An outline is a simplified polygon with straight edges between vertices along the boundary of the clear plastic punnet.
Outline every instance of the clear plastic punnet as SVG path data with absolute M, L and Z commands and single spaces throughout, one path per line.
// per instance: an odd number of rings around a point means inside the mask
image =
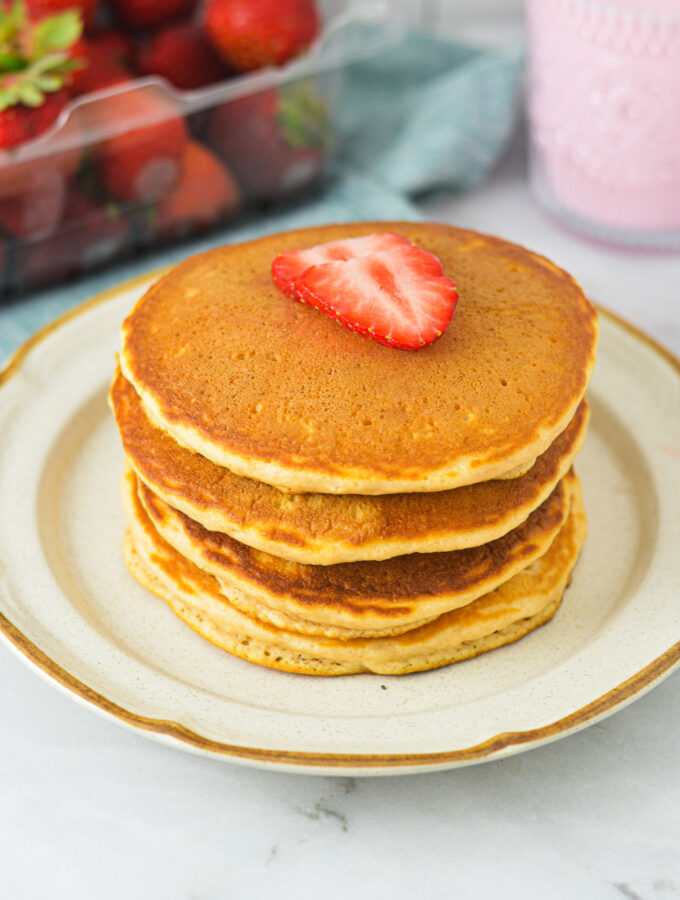
M 345 67 L 391 44 L 403 29 L 404 5 L 387 0 L 323 0 L 319 4 L 323 20 L 321 34 L 306 54 L 279 68 L 267 68 L 193 91 L 180 91 L 159 76 L 146 77 L 72 99 L 48 132 L 0 155 L 0 295 L 49 286 L 109 262 L 169 241 L 180 240 L 225 223 L 256 215 L 321 183 L 335 152 L 334 105 Z

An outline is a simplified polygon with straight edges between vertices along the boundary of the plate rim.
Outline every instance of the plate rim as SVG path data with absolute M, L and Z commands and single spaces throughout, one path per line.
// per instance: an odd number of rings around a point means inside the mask
M 482 762 L 519 752 L 527 744 L 536 747 L 578 730 L 626 705 L 650 689 L 680 665 L 680 641 L 618 685 L 570 714 L 538 728 L 500 733 L 469 747 L 436 752 L 375 754 L 283 750 L 232 744 L 207 737 L 177 721 L 138 714 L 113 701 L 74 676 L 37 646 L 0 609 L 0 634 L 17 653 L 68 694 L 111 719 L 160 740 L 169 740 L 173 746 L 237 762 L 293 769 L 351 771 L 360 775 L 362 770 L 378 770 L 385 774 L 394 774 L 395 768 L 412 772 L 428 768 L 443 768 Z M 0 390 L 19 372 L 24 361 L 39 344 L 72 320 L 127 291 L 160 277 L 170 267 L 162 267 L 145 272 L 97 294 L 62 314 L 38 330 L 13 352 L 0 371 Z M 599 315 L 609 320 L 657 354 L 680 375 L 680 359 L 655 339 L 618 314 L 595 303 Z

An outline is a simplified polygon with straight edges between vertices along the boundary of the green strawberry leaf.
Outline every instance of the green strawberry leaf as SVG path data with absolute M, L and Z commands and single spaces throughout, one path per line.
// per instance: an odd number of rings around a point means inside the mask
M 25 24 L 26 20 L 24 6 L 22 0 L 17 0 L 8 7 L 4 6 L 0 11 L 0 42 L 3 42 L 16 35 Z
M 0 90 L 0 111 L 3 111 L 8 108 L 16 104 L 16 100 L 12 92 L 5 90 Z
M 44 94 L 40 89 L 30 82 L 24 82 L 16 85 L 15 89 L 18 102 L 30 107 L 40 107 L 44 101 Z
M 19 26 L 23 26 L 26 22 L 27 18 L 24 0 L 14 0 L 10 8 L 10 14 L 14 21 Z
M 18 71 L 26 67 L 25 60 L 15 52 L 8 50 L 0 49 L 0 72 L 11 72 Z
M 284 140 L 290 146 L 296 149 L 307 147 L 329 148 L 333 138 L 331 122 L 324 100 L 310 80 L 305 80 L 284 85 L 280 88 L 279 99 L 278 120 Z
M 5 109 L 10 106 L 20 104 L 32 107 L 40 106 L 44 102 L 45 94 L 57 91 L 63 86 L 70 72 L 80 67 L 79 61 L 71 59 L 62 53 L 55 53 L 38 60 L 31 66 L 19 72 L 0 74 L 0 109 Z
M 43 74 L 36 77 L 33 83 L 36 88 L 46 93 L 57 91 L 62 85 L 62 79 L 56 75 L 48 74 Z
M 39 57 L 52 52 L 65 50 L 72 46 L 82 34 L 83 26 L 82 18 L 77 10 L 74 9 L 42 20 L 35 25 L 33 33 L 34 45 L 33 57 Z
M 51 71 L 61 71 L 64 65 L 73 62 L 66 53 L 54 53 L 43 57 L 33 62 L 30 68 L 30 72 L 34 74 L 42 74 Z

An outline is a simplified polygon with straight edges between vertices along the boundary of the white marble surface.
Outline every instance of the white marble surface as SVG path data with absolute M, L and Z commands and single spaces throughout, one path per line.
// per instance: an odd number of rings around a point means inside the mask
M 438 774 L 368 779 L 338 779 L 277 774 L 207 759 L 161 746 L 98 717 L 42 681 L 3 646 L 0 660 L 0 898 L 18 898 L 279 898 L 485 898 L 490 897 L 669 900 L 680 896 L 680 673 L 623 711 L 571 737 L 507 760 Z M 550 256 L 572 271 L 594 299 L 624 315 L 680 354 L 680 258 L 626 254 L 585 243 L 552 225 L 533 205 L 525 185 L 523 154 L 517 146 L 486 186 L 462 198 L 439 198 L 425 204 L 431 217 L 502 234 Z

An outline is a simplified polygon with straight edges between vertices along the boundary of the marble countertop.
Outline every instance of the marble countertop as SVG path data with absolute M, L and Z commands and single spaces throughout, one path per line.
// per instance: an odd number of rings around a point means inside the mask
M 252 897 L 303 898 L 377 897 L 480 898 L 492 897 L 667 900 L 680 895 L 680 672 L 614 716 L 568 738 L 506 760 L 436 774 L 364 779 L 279 774 L 206 759 L 153 743 L 84 709 L 29 671 L 9 650 L 0 646 L 0 896 L 11 898 L 185 898 L 193 900 Z M 629 319 L 680 355 L 680 257 L 628 254 L 587 243 L 555 226 L 534 205 L 527 190 L 522 147 L 516 146 L 485 186 L 461 198 L 441 197 L 424 204 L 429 217 L 507 236 L 553 258 L 572 272 L 592 298 Z

